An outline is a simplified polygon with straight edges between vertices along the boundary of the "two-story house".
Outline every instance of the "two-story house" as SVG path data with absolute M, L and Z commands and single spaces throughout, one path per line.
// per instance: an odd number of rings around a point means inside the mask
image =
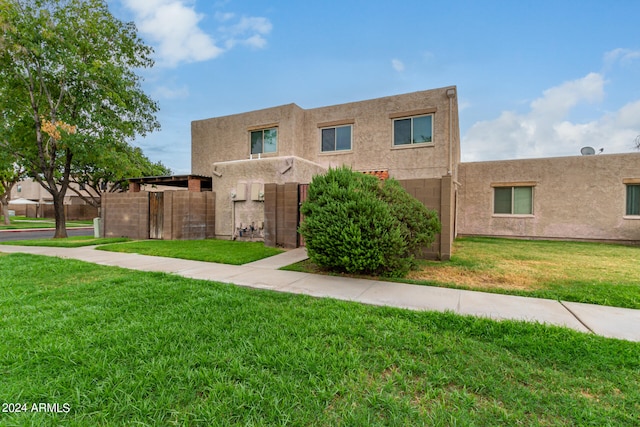
M 298 217 L 277 218 L 269 207 L 269 200 L 279 198 L 276 192 L 272 198 L 269 185 L 292 183 L 308 184 L 314 175 L 336 166 L 349 165 L 353 170 L 396 178 L 415 196 L 429 207 L 439 211 L 443 225 L 441 237 L 433 250 L 446 259 L 449 255 L 454 233 L 456 179 L 460 155 L 460 144 L 456 87 L 448 87 L 364 101 L 304 110 L 294 104 L 192 122 L 192 174 L 213 177 L 212 189 L 215 193 L 215 235 L 221 238 L 235 238 L 248 228 L 259 233 L 265 228 L 265 238 L 268 242 L 295 247 L 294 235 Z M 284 226 L 287 236 L 281 239 L 275 236 Z M 283 200 L 284 204 L 294 204 L 294 196 Z

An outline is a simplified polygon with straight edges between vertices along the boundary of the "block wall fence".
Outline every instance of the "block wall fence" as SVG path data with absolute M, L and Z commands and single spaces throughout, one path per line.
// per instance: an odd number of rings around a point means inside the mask
M 163 194 L 163 202 L 159 235 L 162 240 L 173 240 L 202 239 L 215 237 L 215 192 L 206 192 L 166 191 Z M 105 237 L 128 237 L 134 239 L 150 239 L 150 213 L 149 192 L 134 192 L 132 193 L 114 193 L 104 195 L 102 201 L 102 232 Z
M 437 212 L 442 224 L 442 230 L 431 247 L 424 249 L 421 255 L 425 258 L 449 259 L 451 255 L 452 245 L 455 232 L 455 185 L 451 177 L 446 176 L 441 178 L 401 180 L 399 182 L 405 190 L 428 208 Z M 289 248 L 295 248 L 302 245 L 297 230 L 300 221 L 299 206 L 304 201 L 300 197 L 300 183 L 287 183 L 285 184 L 265 184 L 265 226 L 264 233 L 265 245 L 269 246 Z

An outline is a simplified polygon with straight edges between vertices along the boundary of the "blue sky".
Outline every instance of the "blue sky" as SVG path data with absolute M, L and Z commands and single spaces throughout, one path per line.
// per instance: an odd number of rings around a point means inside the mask
M 136 22 L 141 37 L 155 49 L 156 67 L 141 72 L 145 79 L 144 90 L 160 103 L 159 120 L 163 129 L 135 142 L 154 161 L 160 160 L 177 174 L 190 173 L 190 121 L 294 103 L 306 109 L 453 85 L 458 87 L 462 161 L 578 155 L 582 146 L 591 146 L 606 153 L 630 152 L 640 129 L 640 0 L 472 1 L 322 1 L 108 0 L 112 13 L 121 20 Z

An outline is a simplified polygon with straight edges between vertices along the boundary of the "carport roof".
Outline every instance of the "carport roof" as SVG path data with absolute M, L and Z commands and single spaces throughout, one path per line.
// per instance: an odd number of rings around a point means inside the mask
M 212 190 L 212 179 L 213 178 L 199 175 L 173 175 L 169 176 L 156 176 L 152 177 L 128 178 L 129 184 L 133 183 L 155 185 L 174 186 L 172 187 L 188 188 L 188 182 L 193 180 L 200 181 L 201 190 Z

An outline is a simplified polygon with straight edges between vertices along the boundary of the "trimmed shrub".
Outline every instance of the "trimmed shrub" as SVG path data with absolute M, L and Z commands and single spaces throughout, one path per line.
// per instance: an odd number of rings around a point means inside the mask
M 310 184 L 307 199 L 300 209 L 305 218 L 299 230 L 305 239 L 308 254 L 312 261 L 321 267 L 338 272 L 395 276 L 403 276 L 412 265 L 414 252 L 422 245 L 431 243 L 439 229 L 439 223 L 436 216 L 402 189 L 396 181 L 387 181 L 383 184 L 375 177 L 352 171 L 347 166 L 330 170 L 324 175 L 315 176 Z M 426 220 L 417 216 L 425 216 Z

